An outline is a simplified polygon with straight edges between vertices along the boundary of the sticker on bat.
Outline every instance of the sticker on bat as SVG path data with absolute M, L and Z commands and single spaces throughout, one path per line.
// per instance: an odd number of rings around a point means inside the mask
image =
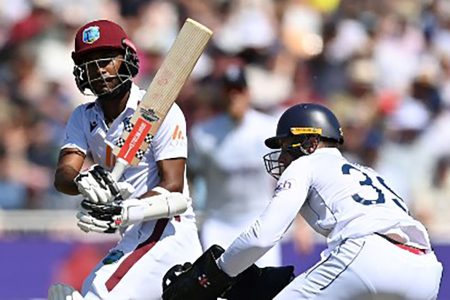
M 141 107 L 140 109 L 140 113 L 143 118 L 150 122 L 155 122 L 159 120 L 160 119 L 157 115 L 155 111 L 152 109 L 146 109 Z

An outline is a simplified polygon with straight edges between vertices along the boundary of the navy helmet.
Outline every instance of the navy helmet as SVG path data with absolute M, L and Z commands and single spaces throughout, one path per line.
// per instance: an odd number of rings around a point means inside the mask
M 266 154 L 263 158 L 267 172 L 275 178 L 278 179 L 290 163 L 283 161 L 280 157 L 283 152 L 287 153 L 294 159 L 313 153 L 317 148 L 320 140 L 334 142 L 340 144 L 344 142 L 343 134 L 339 122 L 336 117 L 329 109 L 322 105 L 309 103 L 305 103 L 292 106 L 283 113 L 279 120 L 277 127 L 276 136 L 266 139 L 265 143 L 267 147 L 278 150 Z
M 343 133 L 339 122 L 333 112 L 323 105 L 310 103 L 304 103 L 292 106 L 283 113 L 279 120 L 276 132 L 276 136 L 266 139 L 265 142 L 266 146 L 272 149 L 277 149 L 281 148 L 281 140 L 286 137 L 305 135 L 319 135 L 322 139 L 334 141 L 342 145 L 344 141 Z

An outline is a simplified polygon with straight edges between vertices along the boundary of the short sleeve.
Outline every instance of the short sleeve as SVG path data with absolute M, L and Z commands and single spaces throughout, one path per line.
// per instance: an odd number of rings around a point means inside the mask
M 168 115 L 167 115 L 153 140 L 151 146 L 156 161 L 175 158 L 187 158 L 187 147 L 186 124 L 185 118 L 183 113 L 177 104 L 174 104 L 169 111 Z
M 76 108 L 70 117 L 66 125 L 64 142 L 61 149 L 70 148 L 76 148 L 80 150 L 86 154 L 88 146 L 86 137 L 84 133 L 83 111 L 84 113 L 85 109 L 83 105 Z

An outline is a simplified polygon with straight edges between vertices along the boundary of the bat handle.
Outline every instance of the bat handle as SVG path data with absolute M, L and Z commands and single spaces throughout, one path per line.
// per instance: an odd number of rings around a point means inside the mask
M 112 176 L 114 180 L 118 181 L 126 169 L 128 168 L 129 164 L 128 162 L 120 158 L 117 158 L 117 160 L 111 173 Z

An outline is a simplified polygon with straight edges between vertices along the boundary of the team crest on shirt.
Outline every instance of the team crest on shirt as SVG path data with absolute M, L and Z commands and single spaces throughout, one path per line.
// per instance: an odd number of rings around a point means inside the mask
M 97 26 L 93 26 L 86 28 L 83 32 L 82 39 L 83 43 L 90 44 L 94 43 L 96 41 L 100 38 L 100 28 Z
M 122 256 L 123 258 L 124 252 L 120 250 L 113 250 L 102 260 L 103 264 L 108 265 L 106 264 L 111 264 L 117 262 Z
M 293 183 L 293 179 L 288 179 L 277 183 L 277 185 L 274 191 L 274 193 L 275 195 L 280 192 L 285 190 L 289 190 L 292 187 Z

